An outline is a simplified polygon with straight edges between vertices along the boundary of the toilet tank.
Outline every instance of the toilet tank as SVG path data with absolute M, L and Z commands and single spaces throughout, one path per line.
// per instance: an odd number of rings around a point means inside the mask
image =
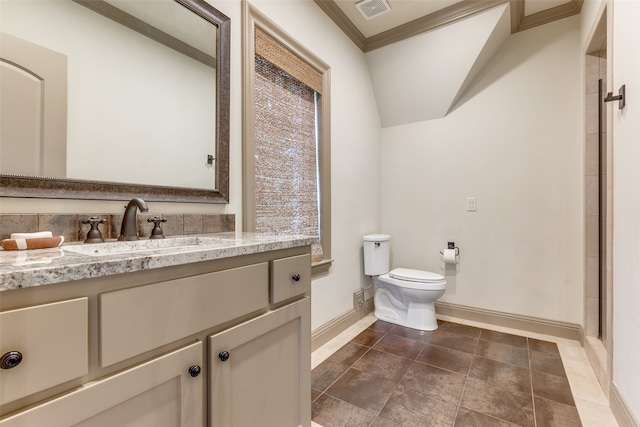
M 364 273 L 368 276 L 376 276 L 389 272 L 390 254 L 390 236 L 385 234 L 371 234 L 363 237 L 364 245 Z

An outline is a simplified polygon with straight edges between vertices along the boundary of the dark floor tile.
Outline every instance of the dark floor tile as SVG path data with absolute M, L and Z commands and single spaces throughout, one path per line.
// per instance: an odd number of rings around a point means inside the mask
M 483 340 L 487 340 L 520 347 L 527 348 L 527 338 L 525 337 L 509 334 L 501 332 L 483 329 L 480 338 Z
M 473 358 L 472 354 L 436 345 L 426 344 L 420 354 L 416 359 L 416 361 L 462 374 L 467 375 L 469 371 Z
M 377 413 L 384 405 L 395 388 L 397 383 L 387 379 L 377 374 L 369 372 L 364 372 L 351 368 L 344 374 L 331 386 L 325 392 L 325 393 L 371 412 Z
M 532 376 L 533 394 L 536 396 L 562 403 L 569 405 L 575 406 L 575 404 L 567 378 L 538 371 L 532 369 Z
M 432 395 L 426 394 L 410 388 L 399 386 L 390 397 L 388 401 L 380 412 L 377 418 L 383 418 L 389 420 L 398 425 L 409 427 L 416 426 L 431 426 L 435 427 L 442 426 L 451 426 L 456 416 L 458 405 L 445 402 Z
M 368 329 L 372 329 L 380 331 L 387 333 L 388 332 L 396 326 L 396 325 L 391 323 L 379 320 L 376 320 L 375 322 L 368 327 Z
M 312 403 L 311 413 L 313 421 L 325 427 L 368 427 L 375 416 L 375 414 L 343 401 L 324 394 Z
M 566 378 L 566 374 L 564 368 L 560 355 L 556 355 L 541 351 L 530 350 L 531 369 L 537 370 L 555 375 L 561 376 Z
M 534 426 L 533 402 L 531 394 L 513 391 L 508 391 L 500 387 L 493 387 L 483 381 L 471 378 L 468 378 L 462 400 L 461 405 L 467 408 L 483 414 L 491 416 L 522 426 Z
M 373 348 L 400 356 L 409 359 L 414 360 L 420 353 L 425 344 L 422 342 L 409 338 L 397 335 L 388 334 L 376 343 Z
M 493 386 L 501 387 L 510 391 L 517 391 L 531 394 L 531 387 L 530 370 L 525 368 L 475 356 L 469 372 L 469 376 L 486 382 Z
M 442 330 L 438 330 L 428 337 L 427 342 L 436 345 L 474 354 L 479 340 L 478 339 Z
M 529 427 L 568 427 L 581 426 L 578 414 L 558 349 L 555 343 L 441 321 L 436 331 L 421 331 L 381 321 L 377 321 L 313 370 L 311 395 L 313 420 L 324 427 L 342 426 L 395 427 L 425 426 L 484 427 Z
M 459 403 L 464 387 L 466 376 L 435 367 L 417 362 L 415 362 L 409 369 L 401 383 L 406 388 L 410 388 L 431 395 L 435 396 L 442 400 L 456 404 Z
M 353 365 L 354 368 L 363 371 L 376 373 L 386 378 L 397 382 L 402 379 L 412 363 L 412 360 L 393 354 L 388 353 L 374 349 L 373 348 Z
M 529 369 L 529 355 L 526 348 L 501 343 L 493 341 L 480 340 L 476 351 L 476 356 L 479 356 L 497 361 L 514 365 Z
M 576 407 L 538 397 L 534 397 L 536 421 L 536 427 L 581 427 L 582 425 Z
M 357 344 L 369 347 L 371 347 L 384 336 L 387 334 L 383 331 L 372 329 L 366 329 L 355 337 L 351 342 Z
M 455 333 L 462 335 L 468 336 L 474 338 L 479 338 L 482 330 L 483 329 L 479 328 L 452 322 L 444 321 L 439 324 L 439 330 Z
M 392 329 L 388 331 L 388 334 L 401 336 L 413 339 L 417 341 L 423 342 L 427 342 L 430 338 L 436 331 L 424 331 L 405 327 L 397 325 L 395 325 Z
M 560 357 L 560 354 L 556 343 L 530 338 L 528 338 L 529 350 L 540 351 L 538 352 L 543 352 Z
M 342 347 L 329 357 L 328 360 L 330 360 L 341 363 L 345 365 L 351 366 L 370 349 L 364 346 L 359 345 L 352 342 L 349 342 Z
M 461 406 L 456 417 L 454 427 L 518 427 L 516 424 L 474 411 L 468 409 Z
M 372 424 L 371 423 L 370 427 L 405 427 L 401 425 L 394 423 L 393 422 L 380 417 L 376 417 Z
M 311 387 L 321 392 L 325 390 L 339 378 L 349 367 L 349 366 L 330 360 L 326 360 L 311 371 Z

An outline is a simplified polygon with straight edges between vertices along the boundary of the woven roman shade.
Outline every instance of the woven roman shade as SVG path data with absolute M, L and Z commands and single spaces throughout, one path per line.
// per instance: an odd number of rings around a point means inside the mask
M 255 54 L 262 57 L 278 68 L 289 74 L 294 78 L 308 86 L 318 93 L 322 93 L 322 74 L 309 64 L 303 60 L 268 34 L 256 26 L 255 29 Z
M 255 204 L 256 231 L 273 234 L 299 234 L 320 236 L 318 173 L 318 157 L 316 112 L 318 95 L 312 85 L 317 85 L 317 78 L 321 82 L 321 75 L 298 57 L 256 27 L 255 86 Z M 312 261 L 316 262 L 324 259 L 321 244 L 312 245 Z

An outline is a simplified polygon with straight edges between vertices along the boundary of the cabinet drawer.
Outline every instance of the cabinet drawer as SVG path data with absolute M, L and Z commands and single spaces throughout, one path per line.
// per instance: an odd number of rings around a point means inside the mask
M 310 292 L 311 286 L 311 259 L 309 254 L 292 257 L 279 259 L 271 261 L 271 274 L 270 301 L 275 304 L 304 293 Z
M 9 369 L 0 369 L 0 382 L 2 386 L 0 394 L 1 405 L 85 375 L 88 371 L 88 297 L 70 300 L 7 311 L 0 313 L 0 356 L 12 352 L 19 352 L 22 357 L 20 363 Z
M 105 367 L 177 340 L 266 307 L 268 303 L 268 263 L 262 263 L 123 290 L 100 294 L 100 346 L 101 366 Z

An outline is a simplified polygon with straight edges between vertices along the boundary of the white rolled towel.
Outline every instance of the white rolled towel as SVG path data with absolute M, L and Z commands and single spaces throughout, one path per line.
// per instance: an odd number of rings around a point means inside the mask
M 21 233 L 12 233 L 10 237 L 10 239 L 21 239 L 42 238 L 53 237 L 53 235 L 51 231 L 41 231 L 43 232 Z

